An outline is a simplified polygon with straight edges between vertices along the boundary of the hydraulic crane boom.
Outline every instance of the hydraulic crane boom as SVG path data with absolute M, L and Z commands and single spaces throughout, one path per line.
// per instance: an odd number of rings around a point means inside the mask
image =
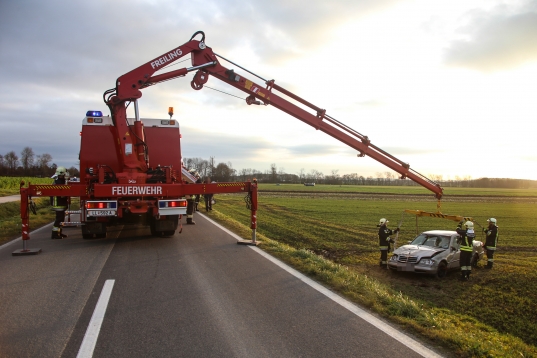
M 271 105 L 344 143 L 358 151 L 361 157 L 366 155 L 370 157 L 400 174 L 402 179 L 408 178 L 433 192 L 438 200 L 442 199 L 443 191 L 439 184 L 411 169 L 409 165 L 372 144 L 368 138 L 326 114 L 327 111 L 316 106 L 275 84 L 274 80 L 266 80 L 253 74 L 264 81 L 264 86 L 258 84 L 221 65 L 218 57 L 232 63 L 213 52 L 211 48 L 206 46 L 204 33 L 198 30 L 188 42 L 118 78 L 116 84 L 116 88 L 105 92 L 105 101 L 111 110 L 113 119 L 118 129 L 118 138 L 123 138 L 125 148 L 131 149 L 132 156 L 124 154 L 124 164 L 126 169 L 135 170 L 142 172 L 146 170 L 146 165 L 143 160 L 143 133 L 141 129 L 132 136 L 126 136 L 122 133 L 128 133 L 128 126 L 126 122 L 126 103 L 134 101 L 137 114 L 136 100 L 142 96 L 141 89 L 164 81 L 183 76 L 192 71 L 198 70 L 191 83 L 193 89 L 200 90 L 208 80 L 210 75 L 248 94 L 246 100 L 247 104 L 258 104 Z M 155 72 L 190 53 L 193 67 L 180 69 L 156 75 Z M 313 113 L 307 111 L 276 94 L 276 91 L 312 109 Z M 128 152 L 122 146 L 117 149 L 121 153 Z M 201 40 L 193 39 L 199 34 L 203 35 Z

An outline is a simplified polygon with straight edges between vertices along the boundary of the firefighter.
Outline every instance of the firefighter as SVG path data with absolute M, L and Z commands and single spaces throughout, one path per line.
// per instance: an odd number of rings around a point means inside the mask
M 195 225 L 194 217 L 193 219 L 196 204 L 195 201 L 195 196 L 188 195 L 187 198 L 187 214 L 186 212 L 187 218 L 187 224 L 190 225 Z M 196 178 L 196 183 L 198 182 L 197 180 L 199 177 L 199 175 L 195 169 L 190 169 L 189 173 Z
M 497 220 L 494 218 L 490 218 L 486 221 L 488 222 L 488 227 L 483 229 L 486 235 L 486 239 L 484 247 L 486 251 L 487 258 L 487 262 L 486 269 L 492 269 L 494 260 L 493 258 L 496 248 L 498 237 L 498 231 Z
M 390 248 L 390 244 L 395 241 L 390 238 L 390 234 L 391 235 L 398 232 L 399 228 L 392 230 L 387 227 L 388 220 L 384 218 L 381 218 L 378 225 L 379 229 L 378 234 L 379 239 L 380 259 L 380 263 L 379 263 L 381 267 L 387 267 L 387 258 L 388 252 Z
M 196 194 L 195 197 L 195 211 L 199 211 L 200 194 Z M 196 180 L 196 184 L 202 183 L 202 180 L 198 172 L 195 173 Z
M 212 203 L 214 199 L 213 198 L 213 194 L 207 193 L 208 194 L 204 194 L 205 207 L 207 212 L 210 211 L 212 211 Z M 208 184 L 212 183 L 211 182 L 210 176 L 205 179 L 205 183 Z
M 65 211 L 67 210 L 68 202 L 68 197 L 64 196 L 55 196 L 51 198 L 52 210 L 56 212 L 56 217 L 52 229 L 51 239 L 62 239 L 68 236 L 62 233 L 61 223 L 65 221 Z M 69 175 L 65 167 L 58 166 L 55 173 L 52 177 L 55 185 L 60 185 L 65 184 L 68 179 Z
M 474 229 L 474 225 L 472 221 L 468 221 L 464 222 L 463 220 L 459 222 L 456 230 L 459 235 L 458 242 L 460 245 L 460 261 L 461 275 L 460 280 L 465 281 L 469 280 L 471 272 L 471 262 L 473 251 L 473 241 L 475 237 Z

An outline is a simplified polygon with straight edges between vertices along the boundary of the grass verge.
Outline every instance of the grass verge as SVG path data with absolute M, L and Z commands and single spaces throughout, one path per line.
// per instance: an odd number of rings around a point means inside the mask
M 20 201 L 14 201 L 0 204 L 0 245 L 1 245 L 14 239 L 21 236 Z M 48 198 L 35 198 L 34 201 L 37 207 L 37 215 L 30 214 L 30 219 L 31 231 L 48 224 L 53 221 L 55 217 L 55 213 L 50 210 L 50 199 Z

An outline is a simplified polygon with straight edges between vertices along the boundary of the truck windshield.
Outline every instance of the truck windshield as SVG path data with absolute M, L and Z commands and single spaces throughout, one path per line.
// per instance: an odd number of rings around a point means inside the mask
M 411 244 L 416 245 L 420 245 L 432 247 L 437 248 L 441 248 L 446 249 L 449 247 L 450 237 L 448 236 L 434 235 L 422 234 L 421 234 L 413 240 Z

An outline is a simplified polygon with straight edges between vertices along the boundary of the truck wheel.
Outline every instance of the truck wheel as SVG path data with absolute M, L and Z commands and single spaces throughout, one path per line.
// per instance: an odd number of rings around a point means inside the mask
M 94 234 L 82 234 L 82 238 L 86 240 L 94 239 Z
M 175 235 L 175 230 L 173 231 L 165 231 L 161 234 L 166 237 L 171 237 Z
M 478 253 L 474 253 L 473 257 L 472 255 L 471 266 L 473 267 L 477 267 L 478 265 L 479 257 Z
M 444 278 L 447 274 L 447 264 L 444 262 L 440 262 L 438 268 L 437 273 L 437 277 L 440 278 Z

